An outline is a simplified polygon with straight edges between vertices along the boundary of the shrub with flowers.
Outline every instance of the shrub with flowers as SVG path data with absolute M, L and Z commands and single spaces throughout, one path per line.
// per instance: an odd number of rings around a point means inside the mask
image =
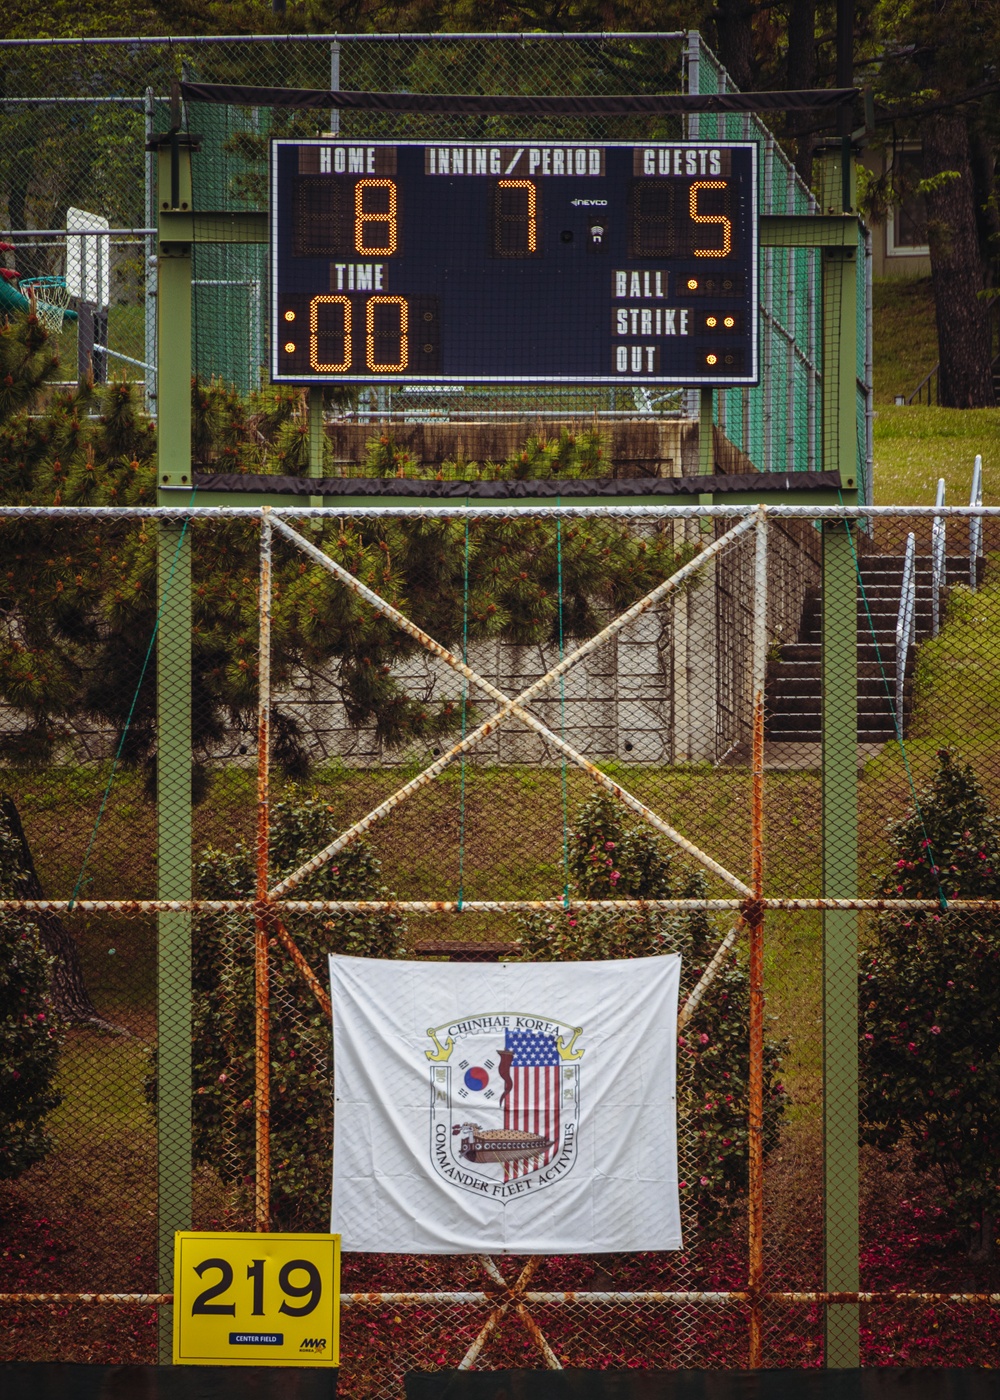
M 0 911 L 0 1179 L 14 1179 L 47 1154 L 51 1143 L 45 1130 L 46 1115 L 60 1103 L 60 1096 L 54 1089 L 60 1041 L 49 997 L 50 959 L 44 951 L 37 926 L 30 917 Z M 19 898 L 18 880 L 21 875 L 21 846 L 0 812 L 0 897 Z
M 710 1235 L 723 1229 L 744 1198 L 748 1173 L 748 1034 L 749 988 L 746 968 L 734 953 L 716 976 L 691 1020 L 678 1037 L 678 1102 L 682 1197 L 692 1201 L 701 1233 Z M 705 911 L 571 911 L 559 916 L 528 916 L 522 922 L 521 957 L 527 960 L 599 960 L 681 953 L 681 1004 L 696 985 L 724 936 Z M 573 897 L 585 899 L 638 899 L 699 898 L 706 892 L 702 875 L 689 869 L 676 870 L 670 852 L 648 827 L 627 827 L 621 806 L 601 792 L 580 805 L 569 840 L 569 864 Z M 784 1043 L 769 1039 L 765 1045 L 765 1151 L 776 1143 L 788 1094 L 779 1079 Z
M 199 918 L 194 933 L 194 1140 L 196 1160 L 212 1166 L 226 1183 L 250 1183 L 254 1168 L 255 995 L 253 916 L 234 914 Z M 272 1217 L 276 1228 L 323 1230 L 328 1219 L 332 1097 L 329 1020 L 281 945 L 271 938 L 271 1101 Z M 380 913 L 329 916 L 289 916 L 285 925 L 322 984 L 326 982 L 326 955 L 331 952 L 390 959 L 402 953 L 403 924 L 399 915 Z M 293 788 L 271 808 L 271 872 L 276 880 L 292 872 L 331 841 L 338 832 L 329 807 L 317 797 Z M 298 887 L 301 899 L 388 898 L 378 860 L 361 840 L 352 844 Z M 206 848 L 197 867 L 198 895 L 208 899 L 253 898 L 255 891 L 255 852 L 241 841 L 230 851 Z
M 941 902 L 939 911 L 886 913 L 876 921 L 872 951 L 861 968 L 861 1063 L 865 1093 L 865 1139 L 885 1151 L 908 1143 L 918 1169 L 935 1168 L 944 1183 L 948 1208 L 967 1234 L 972 1259 L 992 1259 L 1000 1207 L 1000 1040 L 996 1014 L 1000 1001 L 1000 915 L 948 912 L 947 902 L 955 898 L 1000 898 L 1000 827 L 969 765 L 957 762 L 942 749 L 933 781 L 920 797 L 919 806 L 892 829 L 893 858 L 880 892 L 890 898 L 932 898 Z

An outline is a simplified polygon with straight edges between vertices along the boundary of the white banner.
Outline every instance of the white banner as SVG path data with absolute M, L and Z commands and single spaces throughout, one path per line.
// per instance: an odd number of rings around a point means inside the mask
M 350 1251 L 417 1253 L 580 1253 L 681 1249 L 676 1136 L 676 1052 L 679 955 L 632 960 L 583 963 L 441 964 L 330 956 L 334 1031 L 335 1121 L 332 1227 Z

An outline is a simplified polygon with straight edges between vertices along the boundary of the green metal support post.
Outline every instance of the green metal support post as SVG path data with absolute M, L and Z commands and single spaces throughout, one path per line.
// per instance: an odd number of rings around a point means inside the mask
M 160 523 L 158 548 L 157 721 L 157 897 L 162 900 L 189 900 L 192 896 L 191 752 L 192 717 L 191 674 L 191 535 L 183 523 Z M 163 1292 L 173 1292 L 174 1233 L 192 1226 L 191 913 L 161 912 L 158 917 L 157 964 L 157 1151 L 158 1287 Z M 191 243 L 170 240 L 161 224 L 158 246 L 158 481 L 161 486 L 171 480 L 186 486 L 191 482 Z M 191 137 L 176 133 L 157 142 L 158 206 L 160 213 L 191 210 Z M 172 1306 L 159 1309 L 158 1359 L 162 1364 L 172 1361 Z M 161 504 L 179 504 L 177 496 L 159 496 Z
M 699 406 L 699 475 L 714 475 L 714 447 L 713 424 L 714 394 L 712 387 L 701 388 Z
M 314 385 L 308 389 L 309 463 L 309 478 L 322 478 L 324 474 L 323 470 L 324 422 L 324 392 L 322 386 Z M 311 496 L 310 506 L 323 507 L 324 499 L 320 496 Z
M 858 1029 L 857 914 L 850 911 L 826 911 L 823 922 L 824 1289 L 830 1292 L 853 1292 L 859 1289 Z M 822 894 L 828 898 L 858 897 L 857 748 L 857 579 L 853 522 L 828 522 L 822 537 Z M 857 480 L 856 369 L 856 243 L 823 248 L 823 364 L 824 370 L 823 465 L 839 468 L 843 485 L 854 488 Z M 828 1368 L 859 1367 L 859 1310 L 856 1304 L 827 1305 L 825 1323 L 825 1363 Z M 822 163 L 823 208 L 842 206 L 842 164 L 839 149 Z

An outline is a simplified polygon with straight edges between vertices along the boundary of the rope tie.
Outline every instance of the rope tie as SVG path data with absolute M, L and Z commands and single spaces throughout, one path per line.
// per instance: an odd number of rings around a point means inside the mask
M 461 756 L 460 771 L 459 858 L 459 868 L 457 912 L 462 913 L 464 897 L 465 832 L 466 824 L 466 757 L 464 749 Z M 465 520 L 463 601 L 462 656 L 463 665 L 468 665 L 468 613 L 469 591 L 469 520 L 468 515 Z M 467 730 L 467 713 L 468 679 L 463 676 L 461 711 L 461 737 L 464 742 Z
M 138 699 L 155 645 L 160 624 L 173 581 L 178 559 L 190 522 L 190 517 L 186 517 L 175 550 L 167 580 L 125 723 L 113 760 L 112 766 L 86 850 L 68 905 L 67 912 L 71 912 L 84 880 L 84 876 L 110 796 Z M 194 489 L 189 504 L 193 506 L 197 487 Z
M 563 896 L 563 907 L 569 909 L 568 809 L 568 783 L 566 758 L 563 754 L 561 767 L 562 814 L 563 862 L 564 881 Z M 561 663 L 564 656 L 564 595 L 563 586 L 562 523 L 561 518 L 557 520 L 557 583 L 558 605 L 558 637 L 559 659 Z M 561 673 L 559 678 L 560 696 L 560 738 L 565 740 L 565 674 Z M 561 498 L 557 496 L 557 505 L 561 505 Z

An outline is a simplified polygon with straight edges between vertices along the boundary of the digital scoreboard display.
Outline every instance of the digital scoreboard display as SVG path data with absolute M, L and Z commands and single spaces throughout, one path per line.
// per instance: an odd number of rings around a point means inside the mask
M 272 378 L 282 383 L 437 384 L 745 385 L 757 383 L 757 153 L 755 143 L 528 143 L 342 141 L 331 137 L 308 140 L 275 139 L 271 146 Z

